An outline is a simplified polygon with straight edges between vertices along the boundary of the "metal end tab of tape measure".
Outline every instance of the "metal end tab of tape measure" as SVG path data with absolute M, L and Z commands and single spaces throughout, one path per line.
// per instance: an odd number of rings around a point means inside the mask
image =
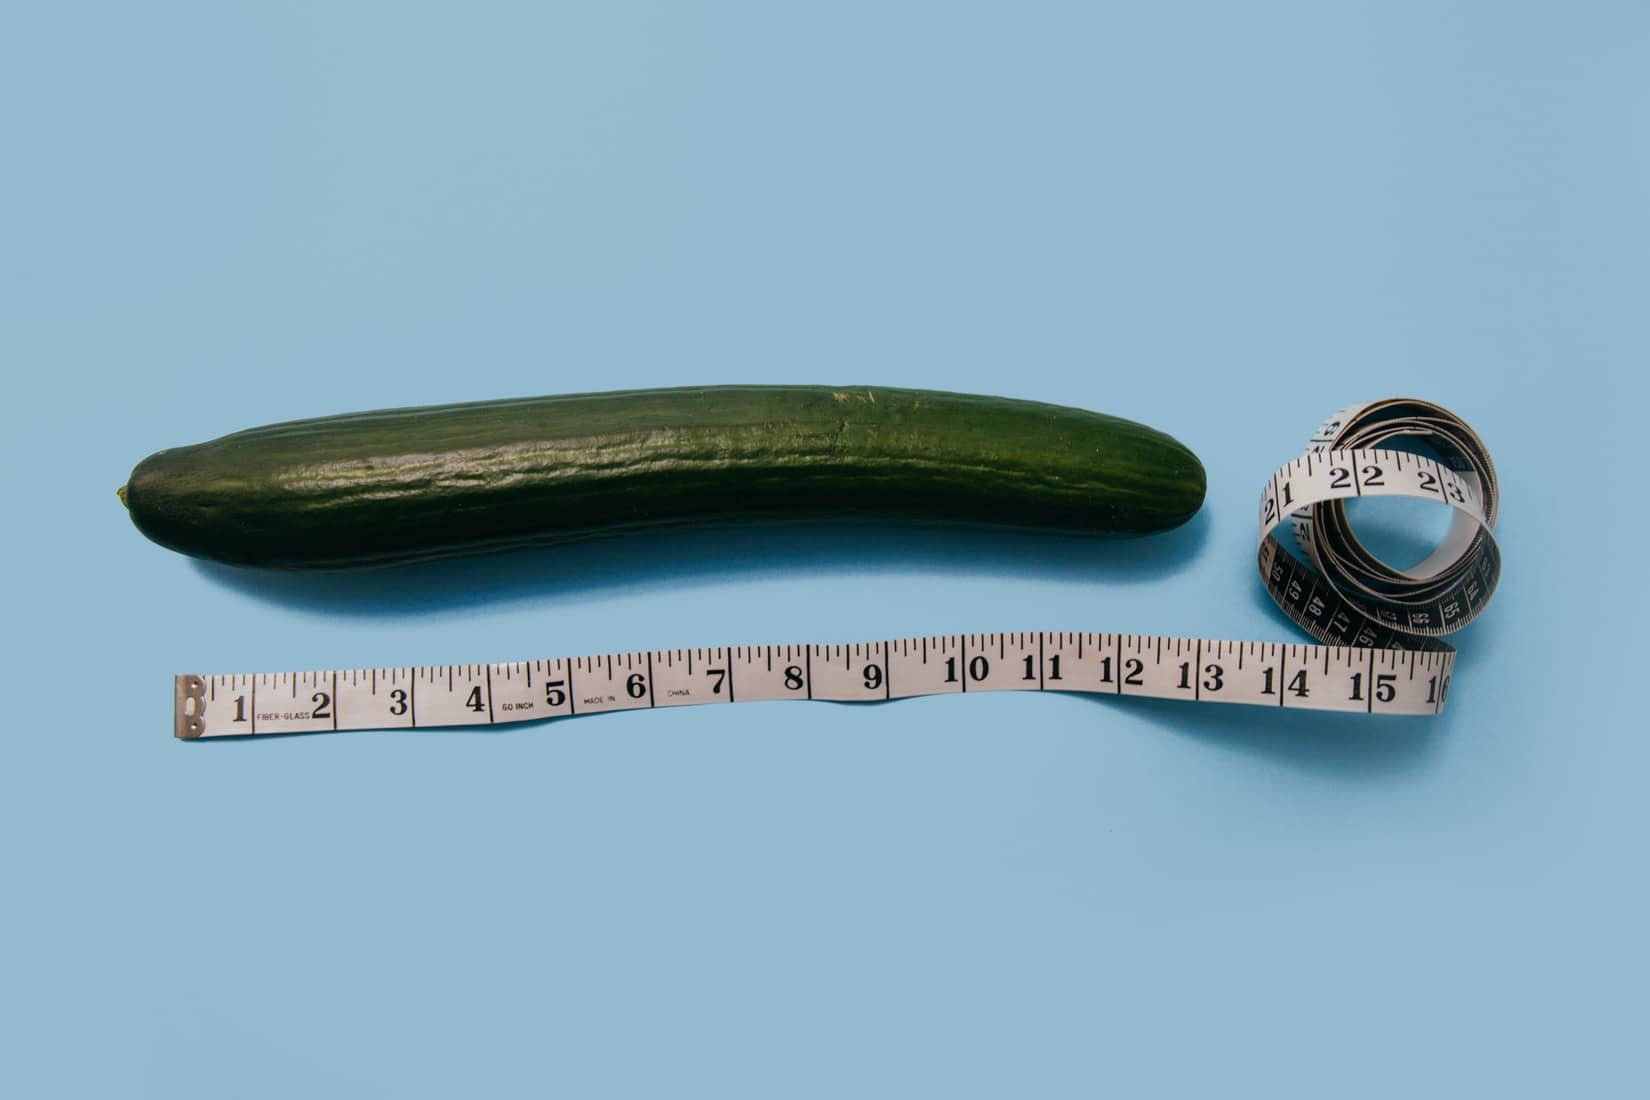
M 490 725 L 622 710 L 763 700 L 879 701 L 937 694 L 1008 690 L 1066 691 L 1377 714 L 1432 715 L 1443 709 L 1455 651 L 1437 637 L 1463 627 L 1482 610 L 1496 586 L 1501 561 L 1492 535 L 1498 494 L 1493 465 L 1481 441 L 1456 415 L 1422 400 L 1391 399 L 1344 409 L 1322 424 L 1303 455 L 1279 469 L 1264 485 L 1260 502 L 1259 569 L 1266 589 L 1289 617 L 1320 644 L 1240 642 L 1138 634 L 1040 632 L 949 635 L 852 644 L 765 645 L 665 650 L 495 664 L 175 677 L 174 733 L 184 739 L 347 730 Z M 1452 523 L 1436 552 L 1410 569 L 1395 570 L 1372 556 L 1351 533 L 1343 501 L 1377 495 L 1435 500 L 1454 508 Z M 1288 519 L 1302 556 L 1286 551 L 1275 532 Z M 1382 447 L 1402 439 L 1414 450 Z

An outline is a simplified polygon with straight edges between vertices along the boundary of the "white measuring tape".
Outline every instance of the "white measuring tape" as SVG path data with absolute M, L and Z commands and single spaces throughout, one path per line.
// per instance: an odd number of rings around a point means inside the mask
M 622 710 L 782 699 L 877 701 L 938 694 L 1009 690 L 1084 692 L 1378 714 L 1429 715 L 1440 712 L 1449 688 L 1455 651 L 1436 637 L 1467 625 L 1489 600 L 1499 575 L 1499 555 L 1492 537 L 1498 495 L 1493 466 L 1481 441 L 1457 416 L 1425 401 L 1394 399 L 1346 408 L 1319 427 L 1304 454 L 1272 474 L 1261 495 L 1259 566 L 1266 589 L 1290 618 L 1321 644 L 1242 642 L 1137 634 L 1044 632 L 950 635 L 848 644 L 767 645 L 660 650 L 510 663 L 175 677 L 175 735 L 183 739 L 372 729 L 490 725 Z M 1352 535 L 1342 501 L 1376 495 L 1437 500 L 1455 509 L 1450 529 L 1436 551 L 1412 569 L 1396 570 L 1375 559 Z M 1287 518 L 1302 556 L 1286 551 L 1275 533 Z M 1429 456 L 1380 446 L 1402 438 L 1429 450 Z

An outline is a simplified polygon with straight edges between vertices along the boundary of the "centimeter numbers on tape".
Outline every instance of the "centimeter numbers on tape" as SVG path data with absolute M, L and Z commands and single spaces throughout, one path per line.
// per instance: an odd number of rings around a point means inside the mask
M 187 738 L 372 729 L 490 725 L 614 711 L 764 700 L 870 702 L 934 695 L 1013 690 L 1078 692 L 1400 715 L 1435 715 L 1446 698 L 1454 654 L 1299 644 L 1219 641 L 1133 634 L 1024 632 L 940 636 L 839 645 L 774 645 L 665 650 L 510 663 L 176 678 L 178 736 Z

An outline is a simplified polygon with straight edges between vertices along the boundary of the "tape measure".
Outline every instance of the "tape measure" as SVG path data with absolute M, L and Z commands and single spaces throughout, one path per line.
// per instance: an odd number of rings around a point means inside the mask
M 1492 535 L 1498 496 L 1494 467 L 1482 442 L 1460 418 L 1436 405 L 1414 399 L 1392 399 L 1345 408 L 1320 425 L 1303 455 L 1274 472 L 1261 491 L 1258 563 L 1264 585 L 1281 609 L 1319 644 L 1229 641 L 1143 634 L 1036 632 L 948 635 L 846 644 L 786 644 L 641 651 L 510 663 L 175 677 L 174 733 L 184 739 L 351 730 L 490 725 L 626 710 L 765 700 L 879 701 L 940 694 L 1011 690 L 1083 692 L 1374 714 L 1436 715 L 1449 692 L 1455 650 L 1437 639 L 1476 618 L 1495 590 L 1501 561 Z M 1455 510 L 1446 536 L 1432 554 L 1410 569 L 1396 570 L 1375 558 L 1352 534 L 1343 501 L 1373 495 L 1437 500 Z M 1276 535 L 1287 520 L 1300 553 L 1290 553 Z

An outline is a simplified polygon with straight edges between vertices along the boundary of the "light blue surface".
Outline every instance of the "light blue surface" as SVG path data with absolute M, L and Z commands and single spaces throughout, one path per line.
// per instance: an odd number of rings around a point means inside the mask
M 1642 3 L 949 3 L 161 3 L 38 5 L 10 14 L 0 45 L 6 623 L 0 1092 L 20 1096 L 1631 1096 L 1644 1090 L 1647 777 L 1642 634 L 1642 429 L 1650 241 L 1650 13 Z M 112 492 L 144 453 L 268 421 L 355 409 L 595 388 L 766 381 L 899 384 L 1003 393 L 1123 413 L 1174 433 L 1209 467 L 1208 507 L 1179 535 L 1123 547 L 912 535 L 679 537 L 353 580 L 269 581 L 200 567 L 142 540 Z M 1428 724 L 1009 694 L 860 708 L 771 704 L 602 717 L 493 733 L 371 733 L 212 745 L 174 743 L 168 725 L 172 673 L 508 659 L 645 647 L 1051 627 L 1293 640 L 1252 574 L 1257 485 L 1332 408 L 1393 393 L 1439 400 L 1480 429 L 1503 474 L 1506 583 L 1463 647 L 1449 714 Z

